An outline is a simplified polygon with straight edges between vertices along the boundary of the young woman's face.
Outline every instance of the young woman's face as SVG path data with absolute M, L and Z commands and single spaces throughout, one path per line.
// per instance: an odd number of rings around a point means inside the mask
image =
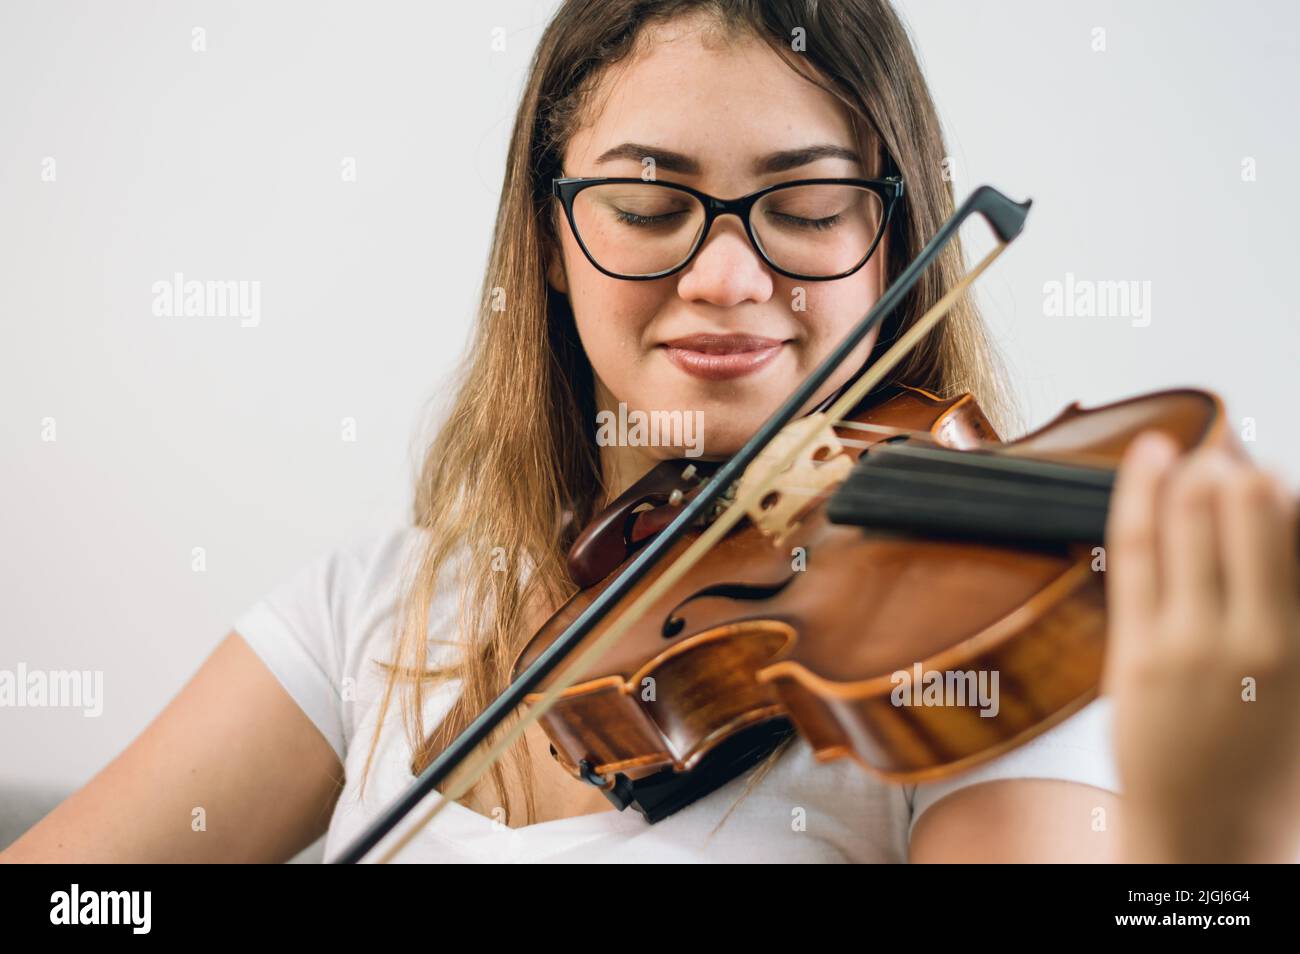
M 651 281 L 626 281 L 604 275 L 587 260 L 556 201 L 556 228 L 562 243 L 562 262 L 552 261 L 547 272 L 552 285 L 568 295 L 582 342 L 594 370 L 598 410 L 679 411 L 702 423 L 703 457 L 731 456 L 875 303 L 882 290 L 884 245 L 852 276 L 828 282 L 786 278 L 769 268 L 751 245 L 738 218 L 730 215 L 716 219 L 704 245 L 684 271 Z M 688 185 L 720 198 L 734 198 L 780 182 L 806 178 L 869 177 L 876 173 L 857 159 L 831 156 L 786 158 L 765 172 L 764 165 L 773 155 L 831 145 L 858 155 L 847 112 L 832 96 L 799 77 L 758 39 L 711 42 L 698 21 L 685 20 L 660 27 L 645 52 L 607 73 L 591 102 L 592 113 L 565 150 L 563 175 L 589 177 L 644 177 L 646 156 L 654 159 L 654 178 Z M 644 470 L 658 459 L 684 456 L 682 447 L 640 446 L 613 451 L 624 458 L 617 470 Z M 748 336 L 769 341 L 695 342 L 693 347 L 749 350 L 748 354 L 723 358 L 667 344 L 693 335 Z M 809 409 L 842 384 L 869 357 L 874 333 L 808 405 Z M 629 456 L 645 466 L 628 465 Z

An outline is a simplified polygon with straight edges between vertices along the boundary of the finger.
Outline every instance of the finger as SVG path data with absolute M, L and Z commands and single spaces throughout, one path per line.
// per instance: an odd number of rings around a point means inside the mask
M 1283 499 L 1278 480 L 1256 468 L 1243 464 L 1237 466 L 1220 491 L 1219 507 L 1227 597 L 1227 614 L 1234 624 L 1228 628 L 1233 639 L 1263 653 L 1286 649 L 1279 641 L 1287 639 L 1286 628 L 1297 602 L 1293 502 Z
M 1105 535 L 1107 560 L 1106 591 L 1112 645 L 1108 649 L 1108 657 L 1120 663 L 1131 647 L 1127 644 L 1131 632 L 1148 631 L 1159 602 L 1157 566 L 1156 503 L 1160 486 L 1177 453 L 1177 448 L 1167 436 L 1153 431 L 1140 435 L 1130 443 L 1121 461 L 1109 510 Z
M 1214 634 L 1224 609 L 1221 577 L 1220 552 L 1216 528 L 1216 498 L 1221 483 L 1226 480 L 1234 466 L 1222 450 L 1204 447 L 1192 453 L 1173 470 L 1164 492 L 1160 510 L 1161 611 L 1174 623 L 1168 630 L 1175 639 L 1187 639 L 1199 634 Z

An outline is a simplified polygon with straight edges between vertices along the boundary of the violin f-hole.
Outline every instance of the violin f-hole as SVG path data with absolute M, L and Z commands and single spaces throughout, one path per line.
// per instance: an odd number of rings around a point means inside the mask
M 756 601 L 770 599 L 781 593 L 794 579 L 793 574 L 777 584 L 722 583 L 703 588 L 685 599 L 675 606 L 665 619 L 661 632 L 665 639 L 675 638 L 685 629 L 687 621 L 681 614 L 681 610 L 690 603 L 706 597 L 720 597 L 744 601 Z

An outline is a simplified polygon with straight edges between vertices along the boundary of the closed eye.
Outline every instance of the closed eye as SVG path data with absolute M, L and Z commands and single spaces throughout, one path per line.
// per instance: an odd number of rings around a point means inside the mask
M 768 218 L 775 219 L 780 224 L 793 228 L 806 230 L 823 231 L 833 228 L 842 221 L 843 215 L 839 213 L 824 218 L 810 219 L 772 211 L 767 212 Z
M 666 224 L 688 213 L 681 211 L 653 216 L 643 216 L 617 209 L 615 215 L 617 220 L 623 224 L 638 226 L 650 226 Z

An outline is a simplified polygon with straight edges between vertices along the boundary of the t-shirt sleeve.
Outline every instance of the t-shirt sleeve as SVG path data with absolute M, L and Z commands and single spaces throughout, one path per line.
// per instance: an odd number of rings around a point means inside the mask
M 1112 701 L 1106 697 L 1100 697 L 1058 725 L 1027 743 L 955 778 L 916 785 L 911 802 L 912 807 L 909 834 L 925 810 L 947 795 L 961 788 L 992 780 L 1021 778 L 1058 779 L 1076 782 L 1115 792 L 1120 790 L 1111 741 Z
M 341 762 L 345 759 L 348 739 L 343 709 L 343 686 L 357 655 L 350 643 L 359 640 L 372 599 L 369 593 L 386 577 L 391 577 L 404 532 L 373 534 L 322 554 L 272 589 L 237 616 L 233 626 L 275 676 L 332 747 Z

